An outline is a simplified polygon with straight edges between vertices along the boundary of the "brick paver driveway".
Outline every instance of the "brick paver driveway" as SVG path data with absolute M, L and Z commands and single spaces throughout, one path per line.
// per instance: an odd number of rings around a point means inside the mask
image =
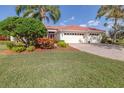
M 119 60 L 124 61 L 124 48 L 120 46 L 116 45 L 104 44 L 69 44 L 70 46 L 77 49 L 81 51 L 83 51 L 97 55 L 109 58 L 114 59 L 115 59 Z

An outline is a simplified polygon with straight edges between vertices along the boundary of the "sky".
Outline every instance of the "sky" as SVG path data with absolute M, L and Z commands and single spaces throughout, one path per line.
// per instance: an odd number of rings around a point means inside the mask
M 95 18 L 98 10 L 100 6 L 94 5 L 62 5 L 61 7 L 60 5 L 61 16 L 59 21 L 55 24 L 52 23 L 54 22 L 47 23 L 47 25 L 79 25 L 84 27 L 88 26 L 89 27 L 93 27 L 101 29 L 105 30 L 103 29 L 105 29 L 103 25 L 105 20 L 104 19 L 96 20 Z M 3 5 L 0 5 L 0 20 L 2 20 L 8 17 L 12 16 L 16 16 L 15 7 L 16 6 L 5 5 L 7 6 Z

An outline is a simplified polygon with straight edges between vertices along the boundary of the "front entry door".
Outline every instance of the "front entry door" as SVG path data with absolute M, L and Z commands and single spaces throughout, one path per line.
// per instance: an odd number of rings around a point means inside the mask
M 49 32 L 48 34 L 48 38 L 54 39 L 55 37 L 55 33 L 53 32 Z

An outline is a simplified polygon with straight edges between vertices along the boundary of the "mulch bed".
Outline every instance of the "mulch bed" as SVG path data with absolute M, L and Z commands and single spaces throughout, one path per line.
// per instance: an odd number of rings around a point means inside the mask
M 11 55 L 16 53 L 10 50 L 2 50 L 4 51 L 0 51 L 0 54 L 5 55 Z
M 47 51 L 80 51 L 76 49 L 71 47 L 67 47 L 68 48 L 40 49 L 40 48 L 37 48 L 35 51 L 37 51 L 37 52 L 47 52 Z M 2 54 L 2 55 L 12 55 L 12 54 L 29 54 L 32 53 L 32 52 L 25 51 L 20 53 L 14 52 L 10 50 L 3 50 L 3 51 L 0 51 L 0 54 Z M 34 52 L 34 51 L 33 52 Z

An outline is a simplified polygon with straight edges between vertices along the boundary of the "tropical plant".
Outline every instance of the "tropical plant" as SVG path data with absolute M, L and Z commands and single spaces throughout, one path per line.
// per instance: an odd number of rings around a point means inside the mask
M 61 41 L 58 41 L 57 45 L 60 47 L 66 48 L 68 46 L 67 42 L 66 44 L 64 40 L 59 40 Z
M 30 46 L 25 49 L 29 52 L 31 52 L 35 50 L 35 46 Z
M 11 50 L 17 52 L 22 52 L 26 50 L 26 47 L 22 46 L 14 46 L 14 48 L 13 46 Z
M 7 48 L 11 50 L 15 45 L 14 42 L 10 42 L 6 43 Z
M 40 21 L 33 18 L 29 18 L 15 17 L 10 17 L 0 22 L 0 33 L 7 36 L 11 36 L 16 37 L 17 41 L 22 42 L 24 43 L 26 47 L 30 46 L 31 45 L 35 45 L 36 41 L 35 43 L 35 39 L 39 37 L 43 37 L 46 33 L 46 29 L 45 27 Z
M 107 21 L 104 25 L 105 26 L 111 26 L 111 28 L 112 28 L 114 33 L 113 37 L 113 41 L 116 41 L 116 33 L 117 35 L 120 31 L 120 28 L 124 18 L 124 6 L 120 5 L 102 5 L 99 9 L 97 13 L 97 14 L 96 18 L 100 18 L 104 16 Z M 109 24 L 110 20 L 112 22 L 113 23 Z
M 42 48 L 43 49 L 51 49 L 55 47 L 54 45 L 55 43 L 53 39 L 45 38 L 38 38 L 36 39 L 38 47 Z
M 46 20 L 47 20 L 49 23 L 50 19 L 55 23 L 58 21 L 61 15 L 60 11 L 59 6 L 54 6 L 40 5 L 20 5 L 16 6 L 16 13 L 19 17 L 21 15 L 23 17 L 31 17 L 41 20 L 41 21 Z

